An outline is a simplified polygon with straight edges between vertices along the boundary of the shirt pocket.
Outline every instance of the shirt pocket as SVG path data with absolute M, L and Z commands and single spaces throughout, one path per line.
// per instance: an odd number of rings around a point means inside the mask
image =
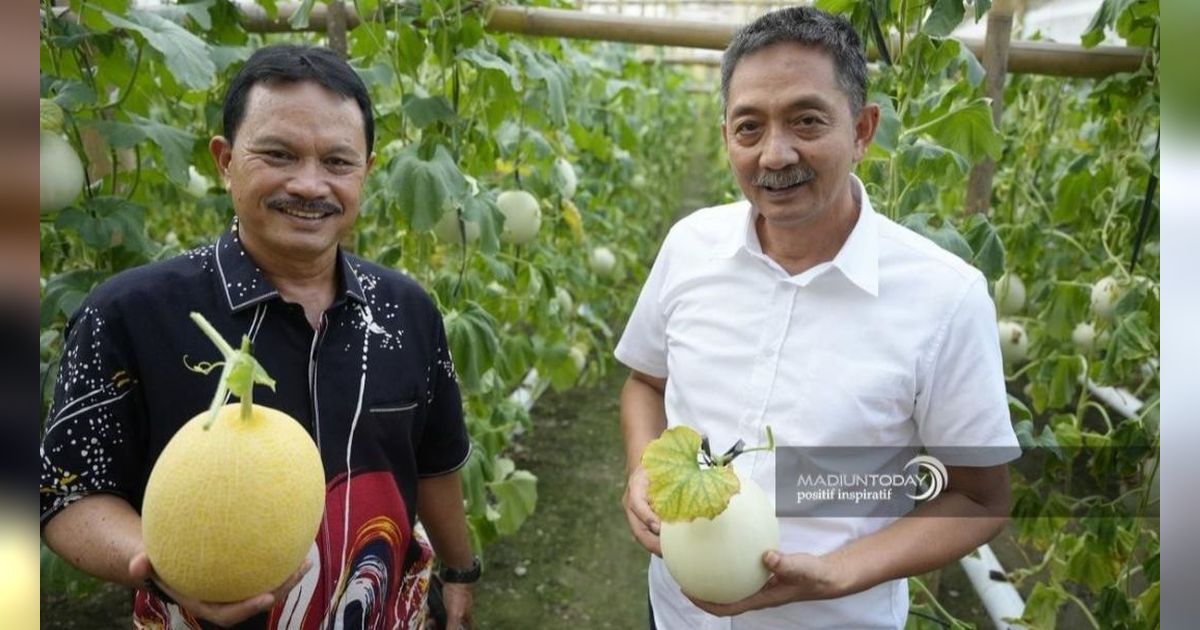
M 838 357 L 813 363 L 808 366 L 803 387 L 805 407 L 824 437 L 819 443 L 823 445 L 863 445 L 909 443 L 915 428 L 911 420 L 915 401 L 915 376 L 890 366 L 856 361 Z
M 419 400 L 414 398 L 373 404 L 368 407 L 368 418 L 373 429 L 385 446 L 388 451 L 392 451 L 398 447 L 405 447 L 411 444 L 416 427 L 417 415 L 420 407 Z

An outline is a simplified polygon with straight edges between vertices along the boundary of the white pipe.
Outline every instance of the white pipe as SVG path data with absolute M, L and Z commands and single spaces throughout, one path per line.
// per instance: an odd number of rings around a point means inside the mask
M 969 555 L 960 559 L 960 564 L 983 603 L 985 608 L 995 627 L 999 630 L 1020 630 L 1023 626 L 1014 625 L 1004 619 L 1020 619 L 1023 614 L 1025 603 L 1014 585 L 1006 579 L 1007 573 L 986 543 L 977 549 L 974 555 Z
M 1088 390 L 1092 395 L 1127 419 L 1136 419 L 1140 413 L 1143 403 L 1126 389 L 1099 385 L 1089 379 L 1087 383 Z

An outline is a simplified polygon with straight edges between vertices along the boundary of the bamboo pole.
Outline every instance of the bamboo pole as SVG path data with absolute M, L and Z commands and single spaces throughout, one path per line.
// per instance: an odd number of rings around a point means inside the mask
M 994 125 L 1000 126 L 1003 110 L 1003 96 L 1013 20 L 1013 5 L 1011 0 L 995 0 L 989 10 L 984 52 L 982 62 L 986 71 L 985 90 L 991 101 Z M 966 204 L 967 213 L 987 213 L 990 206 L 993 179 L 996 171 L 996 162 L 990 158 L 986 158 L 973 167 L 969 179 Z
M 537 36 L 562 37 L 708 49 L 723 50 L 740 24 L 722 24 L 707 22 L 631 17 L 552 9 L 512 7 L 497 7 L 487 23 L 487 30 Z M 1132 72 L 1139 68 L 1145 53 L 1144 48 L 1101 46 L 1089 49 L 1076 45 L 1047 42 L 1020 42 L 1011 42 L 1008 57 L 1008 72 L 1069 77 L 1102 77 L 1119 72 Z M 963 43 L 978 57 L 983 57 L 985 42 L 977 39 L 962 39 Z
M 335 0 L 328 5 L 327 36 L 329 47 L 337 52 L 344 58 L 348 57 L 347 28 L 347 15 L 344 0 Z
M 717 50 L 723 50 L 740 24 L 735 24 L 586 13 L 580 11 L 512 6 L 500 6 L 493 9 L 486 25 L 488 31 L 536 36 L 559 37 Z M 1045 42 L 1017 41 L 1010 44 L 1007 65 L 1007 72 L 1037 74 L 1050 76 L 1100 78 L 1120 72 L 1133 72 L 1139 68 L 1145 55 L 1143 47 L 1099 46 L 1088 50 L 1078 45 Z M 297 2 L 288 0 L 278 2 L 278 17 L 269 20 L 263 7 L 241 0 L 237 2 L 243 28 L 249 32 L 270 33 L 291 31 L 288 19 L 299 6 Z M 307 31 L 326 32 L 329 15 L 328 4 L 314 5 Z M 983 57 L 984 41 L 963 38 L 963 42 L 976 57 Z M 351 6 L 346 6 L 347 29 L 353 29 L 361 21 Z
M 654 45 L 723 50 L 739 25 L 648 17 L 640 18 L 609 14 L 598 14 L 567 10 L 500 6 L 491 13 L 487 25 L 489 31 L 538 36 L 599 40 Z

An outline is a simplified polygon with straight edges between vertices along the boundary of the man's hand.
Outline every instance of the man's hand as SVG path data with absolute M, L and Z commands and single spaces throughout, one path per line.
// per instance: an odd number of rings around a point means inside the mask
M 639 465 L 630 476 L 622 501 L 633 537 L 640 544 L 650 552 L 661 557 L 662 553 L 659 538 L 660 520 L 649 505 L 648 498 L 649 479 L 643 468 Z
M 129 574 L 135 580 L 141 583 L 151 579 L 180 606 L 199 618 L 213 623 L 221 627 L 229 627 L 260 613 L 268 611 L 294 587 L 311 566 L 311 561 L 306 560 L 298 570 L 274 591 L 254 596 L 238 602 L 226 603 L 203 602 L 183 596 L 172 589 L 157 577 L 147 555 L 144 551 L 134 555 L 129 564 Z
M 458 630 L 462 628 L 471 628 L 473 621 L 472 615 L 473 597 L 473 590 L 472 585 L 455 583 L 443 583 L 442 595 L 445 608 L 447 621 L 446 626 L 447 630 Z
M 695 605 L 710 614 L 718 616 L 731 616 L 758 609 L 774 607 L 793 602 L 841 597 L 846 594 L 844 573 L 841 567 L 827 558 L 803 553 L 784 555 L 774 551 L 767 551 L 763 557 L 763 563 L 773 575 L 760 591 L 742 600 L 729 604 L 718 604 L 691 599 Z

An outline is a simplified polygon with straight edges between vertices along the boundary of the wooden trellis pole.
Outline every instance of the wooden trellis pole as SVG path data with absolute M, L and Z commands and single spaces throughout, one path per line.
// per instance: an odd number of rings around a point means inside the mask
M 1007 68 L 1013 18 L 1013 5 L 1011 0 L 994 0 L 988 15 L 987 30 L 982 62 L 986 71 L 985 90 L 991 101 L 994 123 L 999 127 L 1003 111 L 1003 94 Z M 990 158 L 986 158 L 972 169 L 969 180 L 965 210 L 969 213 L 985 213 L 989 210 L 993 180 L 996 169 L 996 162 Z
M 538 36 L 599 40 L 640 44 L 723 50 L 740 24 L 588 13 L 570 10 L 509 6 L 502 6 L 492 9 L 486 27 L 489 31 Z M 1104 77 L 1115 73 L 1137 71 L 1146 51 L 1140 47 L 1100 46 L 1090 49 L 1071 44 L 1019 41 L 1009 44 L 1007 59 L 1007 72 L 1067 77 Z M 271 20 L 259 5 L 242 2 L 237 4 L 242 15 L 241 25 L 248 31 L 262 33 L 291 31 L 287 19 L 297 8 L 298 2 L 280 1 L 277 19 Z M 330 15 L 327 5 L 316 4 L 311 15 L 308 30 L 324 32 Z M 962 39 L 963 43 L 978 57 L 984 57 L 985 42 L 977 39 Z M 346 7 L 346 27 L 351 29 L 360 22 L 352 7 Z M 1006 3 L 1011 8 L 1011 0 Z
M 327 36 L 329 48 L 333 49 L 344 57 L 348 57 L 347 26 L 347 12 L 344 0 L 335 0 L 328 5 Z
M 565 10 L 508 6 L 495 7 L 489 15 L 486 30 L 535 36 L 586 39 L 651 45 L 723 50 L 739 25 L 695 21 L 596 14 Z M 1100 46 L 1090 49 L 1077 45 L 1035 41 L 1019 41 L 1010 43 L 1007 58 L 1007 72 L 1078 78 L 1102 78 L 1116 73 L 1138 71 L 1147 51 L 1140 47 Z M 268 17 L 262 6 L 243 1 L 236 2 L 242 27 L 252 33 L 293 32 L 288 20 L 300 5 L 296 2 L 288 0 L 277 3 L 278 13 L 274 19 Z M 299 30 L 310 32 L 327 32 L 331 14 L 330 5 L 318 4 L 313 7 L 307 27 Z M 963 37 L 962 42 L 977 57 L 983 57 L 985 42 Z M 349 31 L 361 22 L 353 8 L 346 6 L 345 23 Z M 54 11 L 59 14 L 69 13 L 69 8 L 55 6 Z

